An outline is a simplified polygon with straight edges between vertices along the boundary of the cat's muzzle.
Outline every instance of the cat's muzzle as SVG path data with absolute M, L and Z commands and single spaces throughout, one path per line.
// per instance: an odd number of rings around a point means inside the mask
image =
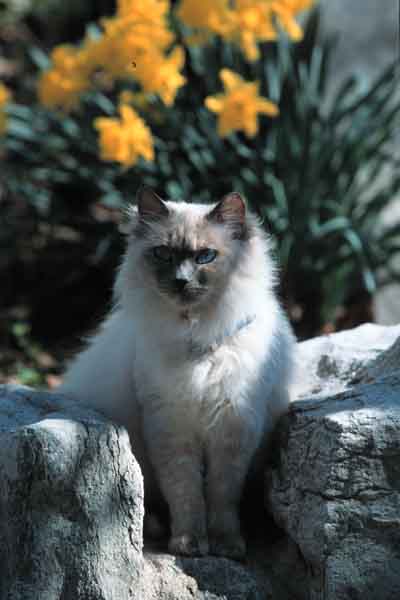
M 184 285 L 181 283 L 179 283 L 174 286 L 173 293 L 174 297 L 180 302 L 184 304 L 194 303 L 199 301 L 203 297 L 206 290 L 204 287 L 192 286 L 189 284 Z

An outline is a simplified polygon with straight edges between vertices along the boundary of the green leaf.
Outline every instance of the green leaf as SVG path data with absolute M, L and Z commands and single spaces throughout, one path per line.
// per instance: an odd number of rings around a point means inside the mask
M 38 371 L 33 368 L 23 367 L 19 367 L 17 374 L 17 378 L 22 385 L 34 386 L 42 383 L 42 377 Z
M 351 229 L 347 229 L 349 230 L 344 231 L 344 236 L 347 241 L 356 254 L 357 255 L 362 255 L 363 253 L 363 245 L 361 240 L 358 234 L 355 230 Z
M 40 49 L 40 48 L 36 46 L 28 47 L 28 53 L 32 61 L 36 67 L 43 71 L 49 69 L 51 66 L 51 62 L 47 54 Z
M 30 329 L 31 329 L 28 323 L 22 322 L 16 322 L 12 325 L 11 330 L 13 335 L 17 338 L 23 338 L 30 334 Z
M 351 228 L 351 224 L 349 220 L 345 217 L 340 216 L 331 219 L 321 225 L 319 225 L 314 233 L 315 238 L 319 239 L 325 236 L 328 236 L 332 234 L 348 230 Z
M 95 92 L 91 97 L 92 102 L 96 104 L 99 109 L 104 113 L 109 116 L 114 116 L 116 113 L 116 108 L 113 102 L 106 96 L 99 92 Z
M 35 140 L 36 136 L 30 125 L 28 125 L 20 120 L 14 119 L 10 119 L 7 125 L 7 135 L 19 139 L 28 141 Z
M 33 112 L 31 108 L 20 104 L 12 103 L 7 103 L 5 109 L 7 114 L 10 118 L 19 119 L 23 121 L 27 121 L 31 122 L 33 118 Z

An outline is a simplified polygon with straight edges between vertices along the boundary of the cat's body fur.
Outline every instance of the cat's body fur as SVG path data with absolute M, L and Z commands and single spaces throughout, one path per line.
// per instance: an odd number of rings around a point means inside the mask
M 142 468 L 145 485 L 145 498 L 150 501 L 160 487 L 169 507 L 171 522 L 170 551 L 184 554 L 205 554 L 209 552 L 236 557 L 242 556 L 246 548 L 241 536 L 237 510 L 245 478 L 257 450 L 266 442 L 278 418 L 286 411 L 288 404 L 287 384 L 291 368 L 293 335 L 273 292 L 274 272 L 265 235 L 250 215 L 238 214 L 238 205 L 225 203 L 225 214 L 204 224 L 212 206 L 166 202 L 170 216 L 150 213 L 157 210 L 150 202 L 150 209 L 134 216 L 133 235 L 117 279 L 115 289 L 116 306 L 99 331 L 67 371 L 63 389 L 125 424 L 130 434 L 133 450 Z M 157 294 L 142 259 L 149 247 L 164 241 L 165 220 L 169 223 L 169 241 L 192 236 L 193 247 L 212 244 L 219 249 L 221 267 L 215 261 L 202 270 L 211 281 L 206 291 L 192 302 L 182 302 L 164 290 Z M 233 235 L 239 221 L 242 227 L 245 218 L 249 235 Z M 207 230 L 207 240 L 201 241 L 202 227 Z M 223 244 L 231 244 L 225 257 Z M 145 228 L 140 229 L 141 217 Z

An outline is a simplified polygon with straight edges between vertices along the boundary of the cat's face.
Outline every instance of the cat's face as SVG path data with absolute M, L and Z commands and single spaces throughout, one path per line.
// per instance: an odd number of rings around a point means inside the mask
M 143 282 L 166 301 L 174 304 L 179 308 L 189 307 L 215 301 L 234 271 L 237 264 L 242 246 L 247 237 L 245 206 L 240 196 L 234 193 L 227 196 L 215 207 L 205 205 L 169 202 L 164 202 L 151 190 L 144 188 L 138 194 L 138 218 L 134 233 L 134 242 L 140 246 L 139 263 Z

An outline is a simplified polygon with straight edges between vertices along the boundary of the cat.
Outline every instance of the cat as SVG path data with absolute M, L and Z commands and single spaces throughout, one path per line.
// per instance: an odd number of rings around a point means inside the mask
M 138 192 L 136 207 L 132 209 L 126 254 L 117 275 L 114 290 L 115 306 L 85 350 L 75 358 L 66 372 L 62 390 L 97 408 L 125 425 L 129 432 L 133 451 L 141 467 L 144 478 L 146 506 L 160 496 L 167 501 L 171 526 L 170 553 L 192 556 L 211 554 L 239 559 L 245 557 L 246 545 L 241 532 L 238 509 L 246 476 L 256 457 L 268 442 L 277 420 L 289 408 L 288 384 L 291 372 L 294 336 L 274 292 L 276 276 L 268 238 L 238 192 L 231 193 L 212 205 L 162 200 L 151 188 L 142 187 Z

